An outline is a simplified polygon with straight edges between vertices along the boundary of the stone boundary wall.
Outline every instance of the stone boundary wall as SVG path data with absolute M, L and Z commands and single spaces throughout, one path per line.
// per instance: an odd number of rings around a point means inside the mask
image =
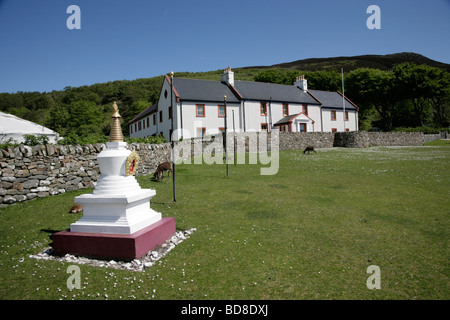
M 69 191 L 93 187 L 100 175 L 97 156 L 107 146 L 104 144 L 94 144 L 96 145 L 72 146 L 44 145 L 30 147 L 21 145 L 14 148 L 10 147 L 6 150 L 0 150 L 0 208 L 10 204 L 64 193 Z M 159 145 L 133 144 L 129 145 L 129 149 L 136 149 L 142 159 L 138 168 L 137 175 L 147 174 L 154 171 L 158 163 L 171 160 L 171 147 L 169 143 Z
M 441 139 L 441 134 L 425 134 L 424 137 L 424 143 L 429 142 L 436 140 Z
M 10 147 L 6 150 L 0 150 L 0 208 L 19 202 L 63 193 L 74 190 L 93 187 L 100 175 L 97 159 L 97 155 L 106 148 L 105 144 L 93 144 L 95 145 L 75 146 L 43 145 L 30 147 L 21 145 L 15 148 Z M 413 132 L 409 133 L 401 132 L 382 133 L 362 131 L 358 132 L 326 133 L 319 132 L 313 133 L 279 133 L 279 150 L 303 150 L 307 145 L 312 145 L 317 148 L 350 147 L 359 148 L 373 146 L 421 146 L 427 139 L 438 139 L 440 135 L 433 135 L 427 138 L 422 132 Z M 172 153 L 171 142 L 157 145 L 132 143 L 129 148 L 137 151 L 141 159 L 136 176 L 152 174 L 155 170 L 158 164 L 172 159 Z M 213 148 L 217 152 L 222 152 L 223 141 L 222 135 L 212 137 L 205 137 L 205 139 L 191 139 L 183 141 L 177 143 L 177 150 L 183 147 L 187 152 L 181 158 L 195 157 L 205 153 L 210 154 Z M 228 135 L 227 142 L 232 155 L 234 137 L 240 146 L 236 152 L 255 152 L 270 149 L 270 140 L 261 139 L 262 143 L 258 144 L 260 133 L 237 133 Z
M 424 142 L 424 132 L 372 132 L 361 131 L 357 132 L 341 132 L 335 133 L 335 137 L 333 147 L 342 147 L 363 148 L 373 146 L 423 146 Z
M 304 150 L 305 147 L 310 145 L 316 148 L 332 148 L 334 145 L 335 133 L 327 132 L 316 132 L 294 133 L 288 133 L 280 132 L 280 143 L 279 150 Z
M 140 176 L 144 175 L 153 174 L 159 164 L 167 161 L 171 161 L 172 157 L 172 150 L 171 143 L 155 144 L 134 143 L 128 146 L 130 150 L 135 150 L 138 152 L 140 159 L 137 170 L 136 176 Z
M 425 134 L 424 137 L 424 143 L 436 140 L 443 139 L 449 139 L 449 136 L 448 131 L 441 131 L 440 133 L 436 134 Z

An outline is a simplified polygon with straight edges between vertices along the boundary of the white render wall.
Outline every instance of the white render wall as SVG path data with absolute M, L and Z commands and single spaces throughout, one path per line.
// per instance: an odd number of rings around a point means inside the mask
M 169 119 L 169 107 L 172 106 L 171 100 L 171 96 L 173 97 L 173 106 L 174 110 L 172 112 L 174 129 L 180 126 L 178 113 L 179 107 L 176 101 L 176 97 L 175 93 L 171 94 L 171 87 L 168 81 L 165 79 L 162 87 L 158 104 L 157 112 L 158 132 L 163 134 L 166 137 L 167 141 L 171 141 L 170 138 L 170 131 L 172 127 L 172 119 Z M 164 121 L 160 122 L 160 115 L 162 111 L 162 120 Z M 179 137 L 174 137 L 175 141 L 179 139 Z
M 245 111 L 246 131 L 261 131 L 261 123 L 270 123 L 270 113 L 272 120 L 272 125 L 285 117 L 283 114 L 283 103 L 279 102 L 267 102 L 267 116 L 261 116 L 260 107 L 262 102 L 258 101 L 245 101 Z M 308 111 L 308 117 L 315 121 L 314 126 L 311 122 L 307 128 L 307 132 L 313 132 L 320 131 L 321 129 L 320 107 L 315 105 L 307 105 Z M 297 114 L 303 112 L 303 104 L 288 103 L 288 115 Z M 292 126 L 293 130 L 294 132 L 294 126 Z
M 225 117 L 219 117 L 219 105 L 223 107 L 224 103 L 189 102 L 183 101 L 181 105 L 182 114 L 183 130 L 183 138 L 192 137 L 198 137 L 197 132 L 197 128 L 206 128 L 206 134 L 214 134 L 219 132 L 219 128 L 225 128 Z M 233 110 L 235 119 L 234 123 L 235 131 L 240 131 L 240 104 L 227 103 L 227 124 L 228 132 L 233 132 Z M 197 105 L 204 105 L 204 117 L 197 117 L 196 108 Z
M 176 110 L 179 112 L 174 112 L 174 126 L 177 121 L 179 129 L 183 128 L 183 134 L 178 130 L 175 137 L 176 141 L 181 138 L 197 137 L 197 128 L 206 128 L 206 134 L 214 134 L 219 132 L 219 128 L 223 128 L 225 126 L 223 117 L 219 117 L 218 110 L 219 103 L 187 102 L 176 103 Z M 336 110 L 336 120 L 331 120 L 331 109 L 322 108 L 322 118 L 320 114 L 321 107 L 313 105 L 308 105 L 308 117 L 315 121 L 313 125 L 310 120 L 307 124 L 307 132 L 331 132 L 333 128 L 340 132 L 346 130 L 351 131 L 357 131 L 357 113 L 352 110 L 348 110 L 349 120 L 345 122 L 345 130 L 343 121 L 343 110 Z M 169 134 L 171 127 L 171 121 L 168 116 L 168 109 L 170 105 L 170 87 L 169 85 L 168 96 L 165 100 L 163 90 L 160 99 L 159 109 L 156 113 L 151 114 L 131 125 L 133 129 L 130 137 L 146 137 L 163 133 L 165 137 L 169 140 Z M 270 108 L 267 102 L 267 116 L 261 116 L 260 111 L 260 101 L 245 101 L 245 131 L 261 131 L 261 124 L 266 123 L 270 124 L 270 109 L 272 116 L 272 125 L 283 118 L 282 103 L 272 102 Z M 234 117 L 235 131 L 238 132 L 244 131 L 243 122 L 241 116 L 241 105 L 227 103 L 227 111 L 228 115 L 227 122 L 229 132 L 233 131 L 233 109 L 234 111 Z M 288 104 L 288 108 L 289 114 L 297 114 L 303 111 L 302 105 L 296 104 Z M 196 117 L 196 104 L 205 105 L 205 117 Z M 298 123 L 306 121 L 296 118 L 292 124 L 292 132 L 298 132 L 299 128 Z M 163 114 L 163 122 L 160 122 L 160 110 Z M 153 115 L 156 115 L 156 125 L 153 124 Z M 139 121 L 141 124 L 141 130 L 134 130 L 139 127 Z M 181 108 L 183 113 L 181 117 L 180 112 Z M 148 122 L 149 126 L 147 126 L 147 118 L 149 118 Z M 323 120 L 323 128 L 320 121 Z M 181 127 L 181 118 L 183 124 Z
M 267 116 L 261 116 L 260 109 L 260 101 L 245 101 L 244 104 L 245 131 L 250 132 L 257 132 L 261 131 L 261 123 L 270 123 L 269 116 L 269 103 L 267 103 Z
M 129 132 L 132 132 L 129 137 L 146 137 L 151 136 L 155 134 L 158 134 L 157 125 L 153 125 L 153 114 L 151 114 L 140 120 L 130 125 L 129 126 Z M 138 130 L 139 126 L 139 121 L 141 124 L 141 130 Z M 148 117 L 148 122 L 149 126 L 147 126 L 147 119 Z M 156 124 L 158 124 L 157 121 Z
M 345 122 L 345 129 L 344 126 L 344 114 L 343 110 L 336 110 L 336 120 L 331 120 L 331 113 L 332 109 L 323 108 L 322 110 L 323 128 L 323 132 L 332 132 L 333 128 L 337 130 L 337 132 L 342 132 L 347 130 L 350 131 L 358 131 L 357 124 L 357 113 L 353 110 L 348 110 L 348 116 L 349 120 Z

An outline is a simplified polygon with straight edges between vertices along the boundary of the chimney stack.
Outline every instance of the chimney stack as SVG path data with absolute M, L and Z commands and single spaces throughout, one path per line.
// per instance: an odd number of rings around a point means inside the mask
M 234 85 L 234 72 L 231 71 L 231 67 L 227 67 L 229 68 L 224 69 L 224 71 L 221 77 L 221 81 L 229 85 Z
M 305 92 L 308 90 L 307 87 L 307 81 L 304 76 L 305 75 L 301 75 L 297 77 L 296 76 L 296 80 L 293 85 L 298 87 Z

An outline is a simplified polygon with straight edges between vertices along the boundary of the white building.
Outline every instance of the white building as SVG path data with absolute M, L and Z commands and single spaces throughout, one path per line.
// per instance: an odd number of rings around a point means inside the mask
M 18 143 L 22 143 L 26 140 L 24 136 L 28 134 L 37 136 L 42 135 L 46 135 L 49 139 L 49 143 L 56 143 L 59 139 L 59 134 L 52 130 L 43 126 L 21 118 L 11 114 L 0 112 L 0 142 L 6 142 L 10 137 Z
M 165 75 L 158 103 L 149 107 L 139 114 L 128 123 L 129 127 L 130 137 L 144 137 L 161 134 L 169 139 L 175 130 L 174 139 L 200 137 L 205 134 L 211 134 L 221 132 L 226 126 L 229 132 L 269 131 L 275 128 L 289 132 L 325 132 L 358 131 L 358 107 L 339 92 L 335 92 L 316 90 L 307 90 L 307 80 L 302 77 L 298 77 L 292 86 L 268 83 L 244 81 L 234 81 L 234 73 L 228 67 L 223 73 L 221 81 L 215 81 L 175 78 Z

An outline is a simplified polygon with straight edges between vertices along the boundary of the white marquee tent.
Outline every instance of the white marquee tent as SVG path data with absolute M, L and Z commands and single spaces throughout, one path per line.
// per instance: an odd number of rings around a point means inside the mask
M 55 143 L 59 137 L 58 133 L 43 126 L 20 118 L 11 114 L 0 112 L 0 142 L 4 142 L 11 138 L 20 143 L 25 141 L 24 136 L 25 134 L 40 135 L 47 135 L 50 143 Z

